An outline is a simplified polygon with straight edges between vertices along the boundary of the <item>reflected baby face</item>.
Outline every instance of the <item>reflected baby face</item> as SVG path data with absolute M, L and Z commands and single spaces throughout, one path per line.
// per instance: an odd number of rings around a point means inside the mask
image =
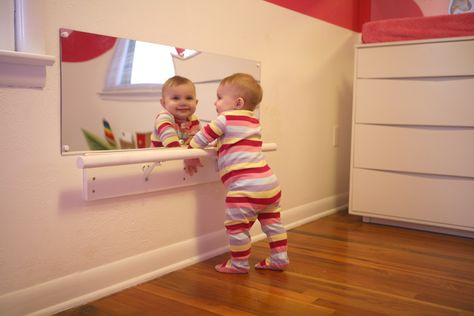
M 165 91 L 160 101 L 162 106 L 169 112 L 174 116 L 177 121 L 185 121 L 193 115 L 196 110 L 198 100 L 196 99 L 196 95 L 194 86 L 190 84 L 184 84 L 180 85 L 168 87 Z

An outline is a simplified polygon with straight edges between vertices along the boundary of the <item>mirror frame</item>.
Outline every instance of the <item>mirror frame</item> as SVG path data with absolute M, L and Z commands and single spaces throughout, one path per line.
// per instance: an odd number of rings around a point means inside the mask
M 195 84 L 197 97 L 199 101 L 196 113 L 202 124 L 208 122 L 216 117 L 214 104 L 217 87 L 221 79 L 235 72 L 248 72 L 260 81 L 260 62 L 241 58 L 222 55 L 155 43 L 149 43 L 135 40 L 85 32 L 65 28 L 61 28 L 59 32 L 60 45 L 61 99 L 61 155 L 76 155 L 93 152 L 135 150 L 149 147 L 149 137 L 152 130 L 155 117 L 162 109 L 159 101 L 161 96 L 161 83 L 146 83 L 118 85 L 113 86 L 110 82 L 117 82 L 117 76 L 112 79 L 111 73 L 124 72 L 124 55 L 133 43 L 142 43 L 169 48 L 175 74 L 189 78 Z

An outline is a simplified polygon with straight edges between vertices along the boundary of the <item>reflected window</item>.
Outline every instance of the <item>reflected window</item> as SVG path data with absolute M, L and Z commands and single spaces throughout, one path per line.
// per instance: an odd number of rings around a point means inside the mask
M 111 99 L 124 98 L 154 99 L 160 97 L 162 84 L 169 78 L 175 75 L 175 71 L 174 58 L 187 59 L 199 53 L 196 51 L 157 44 L 125 39 L 119 39 L 109 68 L 104 90 L 100 95 L 104 98 L 113 98 Z
M 129 84 L 145 84 L 149 83 L 158 84 L 162 84 L 169 78 L 175 75 L 175 69 L 172 58 L 172 47 L 152 43 L 137 41 L 131 41 L 135 44 L 130 46 L 134 49 L 130 49 L 128 53 L 131 61 L 129 66 L 130 68 L 130 76 L 122 79 L 129 80 Z
M 111 89 L 134 88 L 131 86 L 140 87 L 158 88 L 166 79 L 175 75 L 175 68 L 173 62 L 171 51 L 172 47 L 156 44 L 132 40 L 120 39 L 118 43 L 109 68 L 105 90 Z

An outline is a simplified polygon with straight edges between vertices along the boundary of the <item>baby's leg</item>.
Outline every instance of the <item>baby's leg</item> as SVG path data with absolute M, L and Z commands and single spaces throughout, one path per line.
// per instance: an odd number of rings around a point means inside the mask
M 280 207 L 278 202 L 266 208 L 259 213 L 258 218 L 263 231 L 267 236 L 271 252 L 271 255 L 259 263 L 254 266 L 258 269 L 283 270 L 288 266 L 289 262 L 287 251 L 287 233 L 281 222 L 280 215 Z
M 247 203 L 227 203 L 226 216 L 225 225 L 229 240 L 229 246 L 231 254 L 231 258 L 227 261 L 215 267 L 217 271 L 228 273 L 247 273 L 249 269 L 248 259 L 250 255 L 251 247 L 251 239 L 249 231 L 256 219 L 251 208 L 247 207 Z

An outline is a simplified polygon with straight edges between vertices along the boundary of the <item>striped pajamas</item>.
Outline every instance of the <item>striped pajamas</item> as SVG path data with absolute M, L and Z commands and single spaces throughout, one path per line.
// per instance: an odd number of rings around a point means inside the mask
M 288 264 L 287 249 L 287 235 L 280 219 L 280 203 L 281 190 L 277 179 L 264 159 L 261 149 L 261 128 L 258 119 L 254 118 L 252 111 L 242 110 L 224 112 L 215 120 L 204 127 L 192 138 L 189 147 L 194 148 L 203 148 L 216 139 L 219 175 L 228 192 L 226 198 L 225 226 L 228 234 L 232 266 L 241 269 L 248 269 L 248 259 L 250 255 L 251 241 L 249 230 L 258 218 L 263 232 L 267 235 L 271 253 L 270 259 L 272 263 L 282 265 Z
M 172 114 L 167 111 L 163 111 L 158 114 L 155 120 L 155 124 L 151 138 L 152 147 L 179 147 L 183 144 L 188 144 L 193 135 L 199 130 L 200 126 L 199 120 L 196 115 L 192 115 L 188 121 L 180 123 L 177 122 Z

